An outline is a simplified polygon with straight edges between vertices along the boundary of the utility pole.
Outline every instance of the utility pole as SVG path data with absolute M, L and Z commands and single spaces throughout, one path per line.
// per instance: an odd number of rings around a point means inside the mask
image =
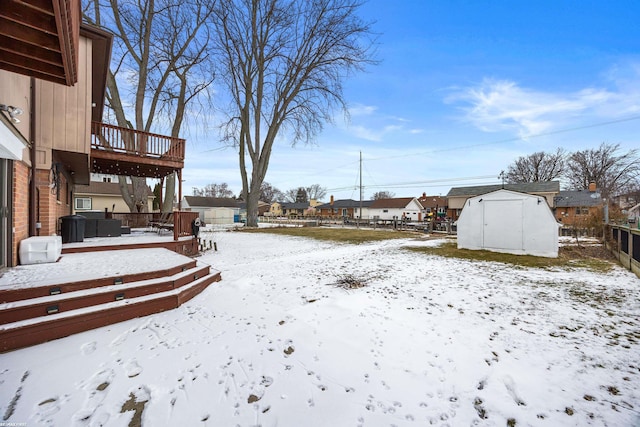
M 360 166 L 359 170 L 360 184 L 360 200 L 359 213 L 359 217 L 357 223 L 357 228 L 359 228 L 360 221 L 362 218 L 363 198 L 362 174 L 362 154 L 360 150 Z

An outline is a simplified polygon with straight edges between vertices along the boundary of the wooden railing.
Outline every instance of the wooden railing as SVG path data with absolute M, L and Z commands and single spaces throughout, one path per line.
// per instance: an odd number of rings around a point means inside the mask
M 105 150 L 124 154 L 170 160 L 177 161 L 183 161 L 185 156 L 185 146 L 186 144 L 184 139 L 150 133 L 97 122 L 92 122 L 92 138 L 91 145 L 92 149 Z
M 199 212 L 179 211 L 174 211 L 174 225 L 173 229 L 174 235 L 174 240 L 178 240 L 180 236 L 181 237 L 186 236 L 191 236 L 193 233 L 192 224 L 195 219 L 199 217 Z
M 113 219 L 117 219 L 121 220 L 123 226 L 128 226 L 132 228 L 147 228 L 152 222 L 161 220 L 162 214 L 158 212 L 150 213 L 134 213 L 110 212 L 106 215 Z M 181 237 L 193 235 L 192 223 L 199 216 L 199 212 L 183 211 L 174 211 L 172 216 L 173 220 L 173 230 L 174 240 L 177 240 Z M 171 229 L 170 226 L 165 229 Z

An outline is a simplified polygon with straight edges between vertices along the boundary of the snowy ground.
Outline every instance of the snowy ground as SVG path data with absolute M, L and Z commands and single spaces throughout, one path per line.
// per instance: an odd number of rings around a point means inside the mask
M 393 240 L 355 246 L 260 234 L 215 232 L 218 249 L 199 258 L 221 271 L 223 280 L 174 311 L 120 323 L 37 346 L 0 355 L 0 422 L 38 426 L 127 426 L 141 420 L 143 426 L 539 426 L 640 426 L 640 279 L 619 267 L 606 275 L 582 270 L 542 270 L 434 257 L 403 250 L 406 245 L 433 245 L 438 241 Z M 333 285 L 348 276 L 367 282 L 364 288 L 345 290 Z

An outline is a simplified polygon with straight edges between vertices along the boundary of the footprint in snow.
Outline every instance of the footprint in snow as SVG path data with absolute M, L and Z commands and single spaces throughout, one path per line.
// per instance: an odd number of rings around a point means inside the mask
M 81 347 L 81 351 L 83 355 L 88 355 L 92 353 L 96 350 L 96 345 L 98 344 L 94 341 L 83 344 Z
M 128 362 L 125 367 L 125 371 L 128 377 L 131 378 L 138 376 L 143 370 L 139 365 L 135 359 L 133 359 Z

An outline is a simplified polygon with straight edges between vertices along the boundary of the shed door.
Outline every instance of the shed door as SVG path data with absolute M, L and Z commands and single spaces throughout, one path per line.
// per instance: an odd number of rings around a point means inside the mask
M 488 200 L 483 203 L 483 247 L 493 249 L 523 250 L 523 201 L 519 200 Z

